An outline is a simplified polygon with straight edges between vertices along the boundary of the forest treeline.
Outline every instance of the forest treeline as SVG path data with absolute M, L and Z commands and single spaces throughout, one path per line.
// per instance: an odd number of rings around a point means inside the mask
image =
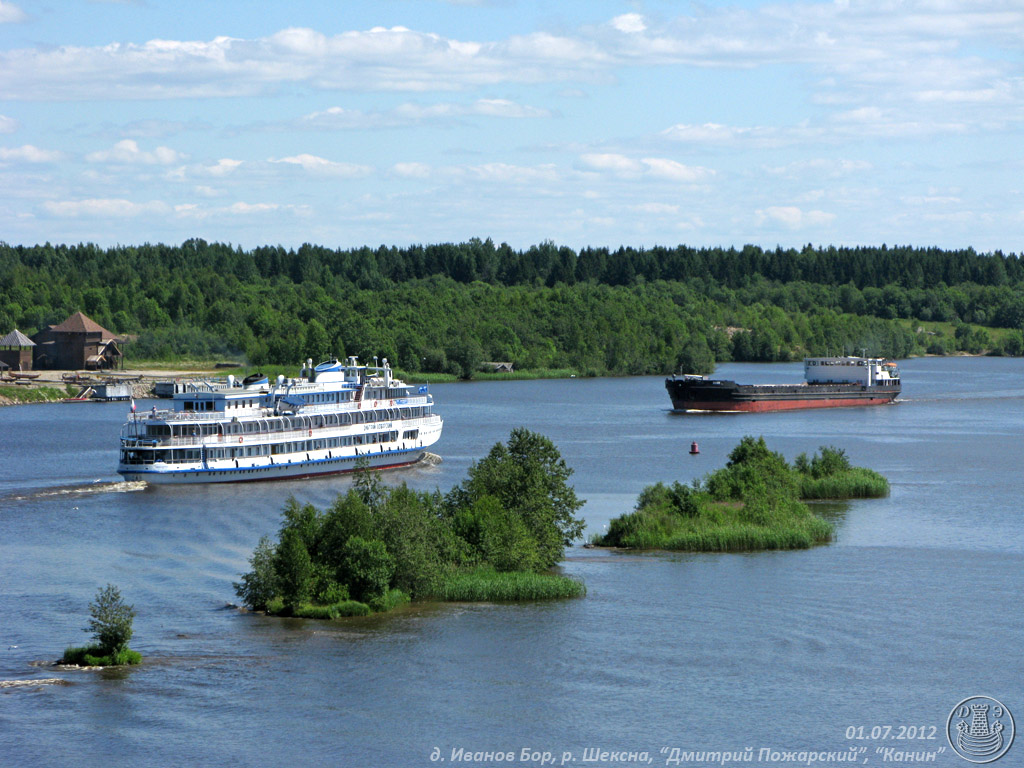
M 521 368 L 571 368 L 584 375 L 710 371 L 717 361 L 774 361 L 853 350 L 899 358 L 923 352 L 990 351 L 1003 354 L 1024 354 L 1024 266 L 1016 254 L 904 247 L 704 248 L 585 248 L 579 251 L 545 242 L 521 251 L 476 238 L 464 243 L 351 249 L 260 247 L 251 250 L 195 239 L 176 246 L 0 245 L 0 335 L 15 327 L 30 334 L 80 309 L 108 329 L 136 337 L 126 350 L 130 359 L 201 359 L 244 354 L 251 364 L 290 363 L 327 354 L 387 357 L 401 369 L 472 375 L 482 361 L 511 361 Z M 908 320 L 951 322 L 955 330 L 948 336 L 918 333 Z M 982 326 L 1005 329 L 996 342 Z

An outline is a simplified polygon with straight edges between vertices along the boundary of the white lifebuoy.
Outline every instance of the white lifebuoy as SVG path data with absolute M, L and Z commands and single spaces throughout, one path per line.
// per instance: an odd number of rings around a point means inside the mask
M 239 435 L 238 442 L 241 444 L 243 441 L 243 437 Z
M 310 436 L 311 437 L 313 433 L 312 429 L 309 429 L 308 432 L 308 436 Z

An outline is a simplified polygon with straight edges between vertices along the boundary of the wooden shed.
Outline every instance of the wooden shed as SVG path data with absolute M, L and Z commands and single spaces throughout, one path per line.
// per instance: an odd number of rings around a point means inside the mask
M 6 367 L 14 371 L 31 371 L 33 367 L 33 348 L 37 345 L 17 328 L 0 338 L 0 364 L 0 368 Z

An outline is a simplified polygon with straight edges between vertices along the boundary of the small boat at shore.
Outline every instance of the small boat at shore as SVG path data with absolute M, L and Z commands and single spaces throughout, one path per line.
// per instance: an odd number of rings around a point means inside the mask
M 665 382 L 674 410 L 689 412 L 751 412 L 889 404 L 901 393 L 900 373 L 895 363 L 879 358 L 844 356 L 808 358 L 804 361 L 805 383 L 789 385 L 750 385 L 698 375 L 670 376 Z
M 358 365 L 355 356 L 344 362 L 333 359 L 314 366 L 310 359 L 297 378 L 278 377 L 273 383 L 261 373 L 237 382 L 231 375 L 224 386 L 175 393 L 171 409 L 135 413 L 135 404 L 121 431 L 119 473 L 128 481 L 140 480 L 156 484 L 230 482 L 304 477 L 354 471 L 362 467 L 383 469 L 406 466 L 422 460 L 440 437 L 443 424 L 441 416 L 433 412 L 433 400 L 426 385 L 409 385 L 394 377 L 386 359 L 381 366 Z

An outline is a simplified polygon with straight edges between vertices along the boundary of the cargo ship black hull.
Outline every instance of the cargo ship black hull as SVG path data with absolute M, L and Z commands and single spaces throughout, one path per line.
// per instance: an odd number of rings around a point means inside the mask
M 674 410 L 687 411 L 753 412 L 889 404 L 900 394 L 900 386 L 871 386 L 847 384 L 751 385 L 741 385 L 733 381 L 680 378 L 669 378 L 666 384 Z

